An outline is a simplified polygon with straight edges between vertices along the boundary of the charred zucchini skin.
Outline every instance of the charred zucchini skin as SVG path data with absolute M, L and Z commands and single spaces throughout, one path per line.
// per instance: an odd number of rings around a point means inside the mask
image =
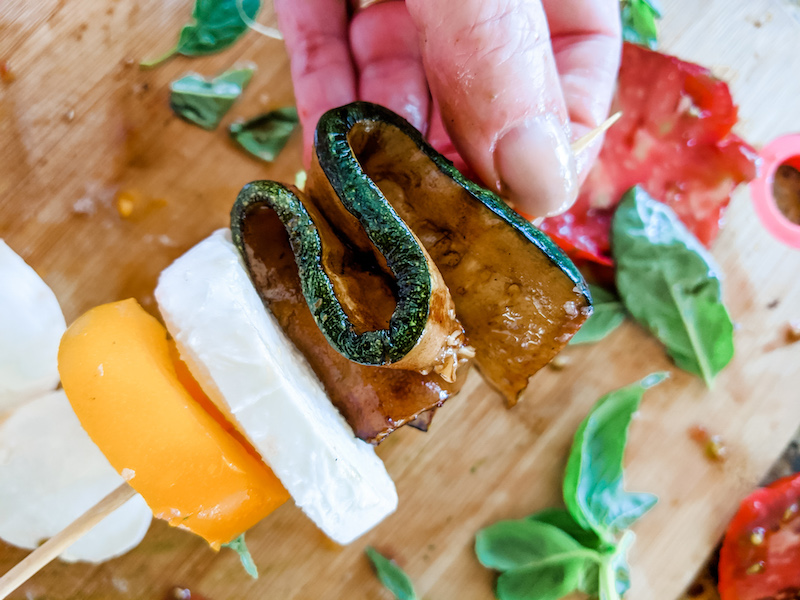
M 240 192 L 231 212 L 231 229 L 234 242 L 246 264 L 248 260 L 243 233 L 247 211 L 257 206 L 266 206 L 275 211 L 286 229 L 299 271 L 303 294 L 318 326 L 332 346 L 345 357 L 355 362 L 368 365 L 385 365 L 399 361 L 413 349 L 423 334 L 428 318 L 433 285 L 425 253 L 414 235 L 359 163 L 350 145 L 348 134 L 357 123 L 384 122 L 398 128 L 433 162 L 441 173 L 454 181 L 517 233 L 537 248 L 575 284 L 576 291 L 591 305 L 590 292 L 583 278 L 569 258 L 545 235 L 511 209 L 495 194 L 466 179 L 447 159 L 434 150 L 406 120 L 381 106 L 364 102 L 356 102 L 330 111 L 321 116 L 315 134 L 315 149 L 320 168 L 330 186 L 347 211 L 357 219 L 371 242 L 384 257 L 397 285 L 397 305 L 386 329 L 357 333 L 336 295 L 333 285 L 322 263 L 322 242 L 318 229 L 301 201 L 291 189 L 276 182 L 258 181 L 247 184 Z
M 364 207 L 358 217 L 371 239 L 386 258 L 387 264 L 397 279 L 399 294 L 398 302 L 387 329 L 357 333 L 337 297 L 332 283 L 322 263 L 322 241 L 318 230 L 309 213 L 295 193 L 284 185 L 269 181 L 257 181 L 248 184 L 241 190 L 231 212 L 231 228 L 233 241 L 247 264 L 248 260 L 243 233 L 247 211 L 259 205 L 273 209 L 286 229 L 298 268 L 303 294 L 318 326 L 333 347 L 346 358 L 366 365 L 383 365 L 400 360 L 416 345 L 426 325 L 432 286 L 425 255 L 406 226 L 399 218 L 382 195 L 378 198 L 360 189 L 351 193 L 361 195 L 359 206 Z
M 437 152 L 410 123 L 395 113 L 379 105 L 358 101 L 326 112 L 320 119 L 315 132 L 315 145 L 317 157 L 333 188 L 349 211 L 355 215 L 367 208 L 375 194 L 383 197 L 377 187 L 367 176 L 352 151 L 348 142 L 348 133 L 357 123 L 370 122 L 385 122 L 404 132 L 427 157 L 434 162 L 439 171 L 454 181 L 499 218 L 536 247 L 566 274 L 575 285 L 578 292 L 585 297 L 587 304 L 591 307 L 592 301 L 588 285 L 574 264 L 548 236 L 536 228 L 512 209 L 497 195 L 468 180 L 454 167 L 453 163 Z M 372 228 L 377 236 L 385 236 L 385 243 L 401 243 L 400 238 L 378 226 Z M 368 219 L 374 225 L 381 222 L 377 219 Z M 392 215 L 398 217 L 392 208 Z

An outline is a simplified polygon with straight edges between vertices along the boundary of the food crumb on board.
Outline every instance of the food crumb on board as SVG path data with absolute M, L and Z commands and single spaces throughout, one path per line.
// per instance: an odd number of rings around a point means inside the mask
M 757 17 L 747 17 L 746 19 L 751 25 L 757 29 L 761 28 L 765 25 L 772 21 L 773 16 L 771 12 L 767 12 Z
M 561 354 L 553 358 L 549 365 L 550 369 L 557 371 L 561 371 L 570 365 L 571 361 L 571 357 Z
M 16 74 L 12 69 L 8 61 L 0 61 L 0 80 L 4 83 L 9 83 L 13 82 L 16 78 Z
M 470 468 L 470 473 L 473 474 L 486 462 L 487 458 L 485 457 L 484 457 L 475 462 Z
M 728 453 L 728 449 L 721 435 L 709 433 L 706 427 L 699 425 L 695 425 L 689 428 L 689 437 L 703 448 L 705 455 L 710 461 L 717 462 L 723 462 L 727 459 Z
M 116 208 L 119 215 L 122 219 L 131 220 L 143 218 L 155 211 L 167 205 L 167 200 L 160 198 L 153 198 L 144 196 L 138 192 L 133 190 L 123 190 L 118 193 L 116 199 Z
M 787 339 L 789 343 L 800 341 L 800 319 L 796 319 L 789 322 L 787 327 L 786 334 Z
M 135 202 L 132 195 L 126 192 L 122 192 L 117 198 L 117 202 L 116 204 L 119 215 L 124 219 L 130 218 L 133 213 Z

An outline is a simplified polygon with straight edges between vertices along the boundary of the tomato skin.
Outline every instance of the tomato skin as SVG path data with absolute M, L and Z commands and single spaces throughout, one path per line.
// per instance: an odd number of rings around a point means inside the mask
M 728 527 L 720 554 L 719 573 L 719 588 L 721 600 L 792 600 L 800 597 L 800 473 L 776 481 L 767 487 L 758 489 L 745 499 Z
M 755 150 L 731 132 L 739 116 L 726 83 L 716 78 L 704 67 L 627 43 L 623 47 L 617 94 L 612 111 L 623 110 L 622 118 L 609 131 L 597 162 L 585 181 L 576 204 L 567 213 L 544 220 L 541 228 L 574 259 L 591 261 L 608 266 L 612 265 L 610 242 L 610 226 L 614 211 L 624 192 L 638 183 L 653 197 L 671 206 L 681 219 L 702 243 L 710 246 L 717 234 L 733 188 L 756 177 L 758 158 Z

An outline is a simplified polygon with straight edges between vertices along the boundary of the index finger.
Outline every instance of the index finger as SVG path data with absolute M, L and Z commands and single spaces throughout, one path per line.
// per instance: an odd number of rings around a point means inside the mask
M 290 58 L 291 72 L 298 113 L 303 130 L 304 148 L 304 159 L 307 166 L 310 162 L 315 126 L 321 115 L 328 110 L 356 100 L 356 78 L 349 47 L 347 6 L 345 0 L 274 0 L 274 6 L 277 14 L 279 27 L 283 35 Z
M 572 138 L 578 138 L 602 123 L 607 116 L 612 98 L 620 61 L 621 41 L 618 0 L 543 0 L 551 36 L 553 51 L 564 97 L 572 126 Z M 601 137 L 577 157 L 579 176 L 585 176 L 601 147 Z
M 541 2 L 534 0 L 461 0 L 457 3 L 407 0 L 409 11 L 421 33 L 424 65 L 433 97 L 438 101 L 445 127 L 458 152 L 484 183 L 530 214 L 545 215 L 568 208 L 577 197 L 577 173 L 568 138 L 569 129 L 568 116 L 551 47 L 546 16 Z

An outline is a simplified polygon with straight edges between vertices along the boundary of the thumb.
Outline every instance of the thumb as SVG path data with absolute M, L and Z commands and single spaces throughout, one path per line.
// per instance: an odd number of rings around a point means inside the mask
M 553 214 L 567 209 L 577 198 L 578 181 L 575 157 L 570 148 L 570 125 L 550 40 L 546 17 L 540 1 L 534 0 L 455 0 L 448 1 L 407 0 L 408 9 L 420 33 L 423 60 L 432 95 L 439 104 L 444 124 L 459 153 L 483 181 L 524 212 L 537 216 Z

